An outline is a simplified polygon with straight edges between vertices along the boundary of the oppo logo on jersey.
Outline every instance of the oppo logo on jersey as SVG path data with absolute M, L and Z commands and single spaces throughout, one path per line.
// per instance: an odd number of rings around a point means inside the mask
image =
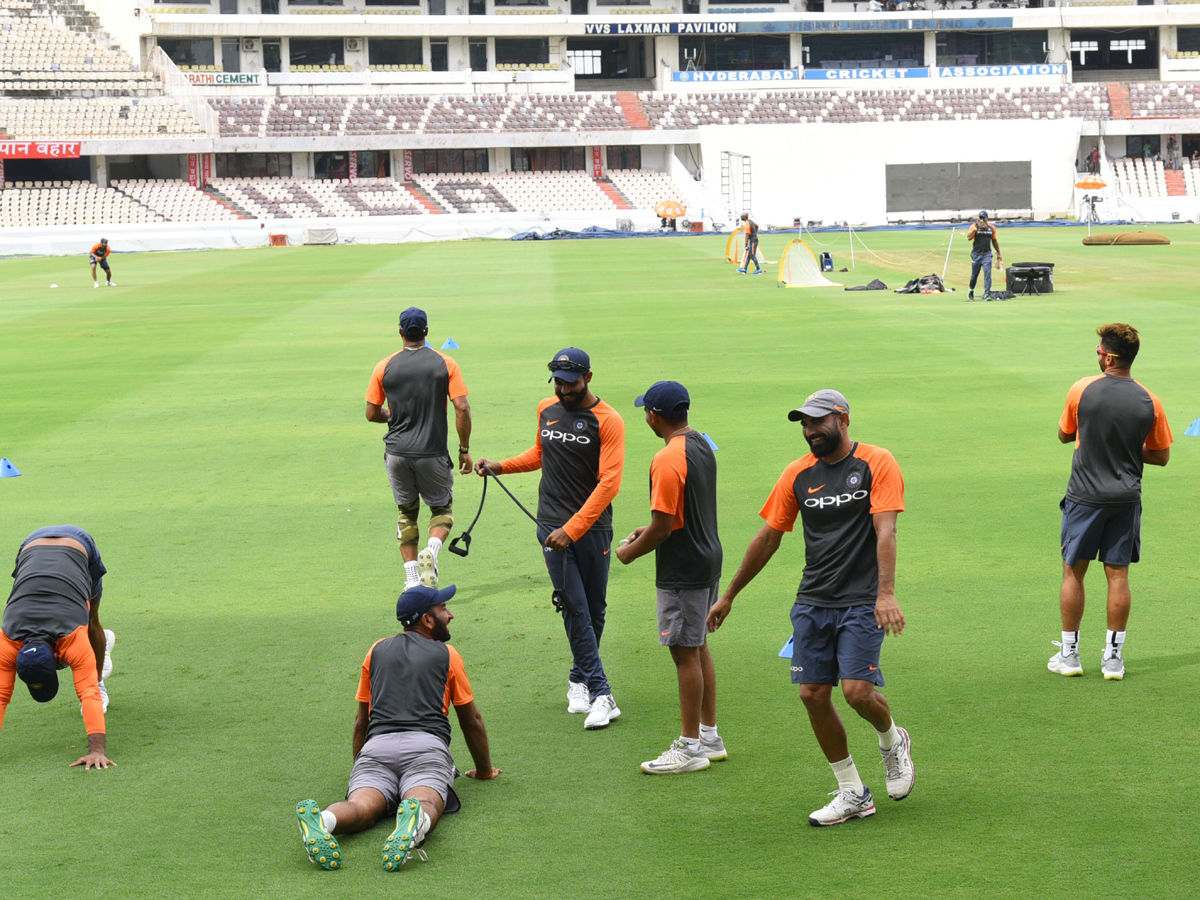
M 805 506 L 811 508 L 824 508 L 830 506 L 837 506 L 857 500 L 865 499 L 869 496 L 869 492 L 864 490 L 860 490 L 852 493 L 845 493 L 833 496 L 816 498 L 807 498 L 804 502 Z
M 557 440 L 566 443 L 591 444 L 591 439 L 587 435 L 570 433 L 557 430 L 546 429 L 542 429 L 541 434 L 542 439 L 552 441 Z

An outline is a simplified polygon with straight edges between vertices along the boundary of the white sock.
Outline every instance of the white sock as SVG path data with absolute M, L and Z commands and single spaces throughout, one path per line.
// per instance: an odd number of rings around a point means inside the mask
M 681 735 L 679 739 L 686 749 L 698 752 L 700 749 L 700 742 L 699 738 L 689 738 Z
M 406 580 L 406 588 L 419 584 L 419 576 L 417 562 L 415 561 L 406 561 L 404 565 Z
M 838 781 L 840 790 L 849 790 L 860 796 L 864 793 L 864 787 L 852 757 L 852 755 L 841 761 L 830 763 L 832 769 Z
M 434 558 L 435 564 L 437 560 L 439 552 L 442 546 L 442 540 L 431 536 L 428 540 L 428 548 L 431 552 Z
M 880 748 L 885 751 L 893 748 L 896 744 L 900 742 L 899 732 L 893 720 L 888 730 L 881 732 L 877 731 Z
M 700 738 L 702 741 L 713 742 L 719 737 L 717 727 L 716 725 L 708 726 L 701 723 L 700 726 Z
M 323 825 L 328 832 L 332 834 L 337 824 L 337 819 L 335 815 L 327 809 L 321 812 L 321 818 Z
M 1106 631 L 1106 642 L 1104 654 L 1105 660 L 1114 656 L 1122 659 L 1122 648 L 1126 638 L 1126 632 L 1122 631 L 1118 632 L 1110 630 Z
M 1079 639 L 1079 631 L 1062 631 L 1062 655 L 1068 655 L 1077 652 L 1077 648 Z

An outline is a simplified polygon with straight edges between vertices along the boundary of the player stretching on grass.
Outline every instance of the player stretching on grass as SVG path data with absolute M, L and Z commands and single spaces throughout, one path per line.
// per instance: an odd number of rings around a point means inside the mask
M 457 812 L 461 804 L 453 790 L 455 766 L 449 750 L 451 731 L 447 713 L 453 703 L 463 737 L 476 765 L 466 776 L 488 781 L 502 772 L 492 766 L 486 729 L 475 704 L 460 654 L 448 642 L 448 623 L 454 618 L 445 605 L 455 592 L 454 585 L 441 590 L 416 585 L 398 598 L 397 615 L 405 631 L 373 644 L 362 666 L 352 740 L 354 760 L 346 801 L 335 802 L 322 812 L 312 799 L 297 804 L 296 811 L 304 847 L 311 861 L 327 871 L 342 868 L 341 847 L 333 835 L 364 831 L 395 811 L 396 826 L 382 846 L 383 868 L 398 872 L 412 851 L 420 848 L 444 812 Z
M 746 235 L 746 247 L 743 265 L 736 270 L 742 274 L 747 274 L 749 263 L 753 262 L 755 266 L 755 275 L 763 273 L 757 258 L 759 242 L 758 234 L 759 230 L 758 223 L 751 218 L 748 213 L 743 213 L 741 218 Z
M 401 314 L 399 324 L 404 344 L 403 349 L 379 362 L 373 371 L 366 396 L 366 420 L 387 425 L 384 460 L 395 503 L 398 508 L 397 538 L 405 570 L 406 588 L 420 584 L 437 587 L 437 555 L 453 524 L 453 500 L 454 466 L 450 460 L 447 442 L 446 400 L 448 396 L 455 409 L 456 427 L 459 439 L 457 462 L 462 474 L 470 474 L 472 464 L 469 449 L 472 422 L 467 390 L 456 361 L 425 345 L 429 327 L 425 311 L 411 306 Z M 418 516 L 422 497 L 431 510 L 427 547 L 418 552 L 419 535 Z
M 103 238 L 91 248 L 89 255 L 91 270 L 95 288 L 99 287 L 96 270 L 98 265 L 106 272 L 106 286 L 115 287 L 116 283 L 112 281 L 112 273 L 108 259 L 110 252 L 111 253 L 107 238 Z
M 584 729 L 603 728 L 620 715 L 598 651 L 604 627 L 612 532 L 612 502 L 620 490 L 624 459 L 624 422 L 614 409 L 590 392 L 591 372 L 589 355 L 576 347 L 561 350 L 548 365 L 556 396 L 539 402 L 537 439 L 532 447 L 515 457 L 499 462 L 481 458 L 475 468 L 482 477 L 487 470 L 498 475 L 542 469 L 536 531 L 554 589 L 562 599 L 562 615 L 573 658 L 568 687 L 568 713 L 587 713 Z
M 798 515 L 803 521 L 806 563 L 791 616 L 793 625 L 792 683 L 797 684 L 814 731 L 839 783 L 831 802 L 808 816 L 812 826 L 829 826 L 876 813 L 871 791 L 864 786 L 849 751 L 845 727 L 832 701 L 832 688 L 840 679 L 845 700 L 876 729 L 890 798 L 900 801 L 910 794 L 915 779 L 909 734 L 894 723 L 887 700 L 876 688 L 885 684 L 878 663 L 885 633 L 901 634 L 906 623 L 894 595 L 897 514 L 904 509 L 902 476 L 895 460 L 887 450 L 849 440 L 849 405 L 838 391 L 822 390 L 811 395 L 788 418 L 803 424 L 803 434 L 812 452 L 786 467 L 760 514 L 766 521 L 750 545 L 730 586 L 708 614 L 709 629 L 715 631 L 729 614 L 735 597 L 764 567 L 779 547 L 784 532 L 791 531 Z
M 59 691 L 57 668 L 70 666 L 87 733 L 88 753 L 70 765 L 92 769 L 115 765 L 106 755 L 105 713 L 108 702 L 103 680 L 111 666 L 107 655 L 113 633 L 103 630 L 98 613 L 106 570 L 92 536 L 77 526 L 67 525 L 37 529 L 21 543 L 13 573 L 14 584 L 4 610 L 0 649 L 0 724 L 12 696 L 16 676 L 24 680 L 35 702 L 48 703 Z
M 1127 567 L 1140 559 L 1141 482 L 1144 464 L 1166 466 L 1173 438 L 1160 400 L 1130 377 L 1131 366 L 1141 346 L 1137 330 L 1124 323 L 1112 323 L 1096 329 L 1101 339 L 1096 349 L 1101 375 L 1083 378 L 1071 387 L 1057 431 L 1061 442 L 1075 444 L 1069 483 L 1060 506 L 1062 510 L 1061 547 L 1064 568 L 1060 599 L 1062 630 L 1061 650 L 1048 661 L 1049 671 L 1066 676 L 1083 675 L 1077 644 L 1085 604 L 1084 579 L 1090 560 L 1100 557 L 1108 583 L 1107 613 L 1108 629 L 1100 668 L 1106 680 L 1121 680 L 1125 672 L 1122 651 L 1131 604 Z
M 624 565 L 652 551 L 656 552 L 656 587 L 660 643 L 669 648 L 677 670 L 682 724 L 681 737 L 656 759 L 641 763 L 646 774 L 671 774 L 708 769 L 711 760 L 725 760 L 728 754 L 716 726 L 716 673 L 706 640 L 706 616 L 717 597 L 723 552 L 717 530 L 716 459 L 707 440 L 688 425 L 690 398 L 685 386 L 673 381 L 659 381 L 635 400 L 635 405 L 645 407 L 647 424 L 667 445 L 655 455 L 650 467 L 652 523 L 634 530 L 615 552 Z

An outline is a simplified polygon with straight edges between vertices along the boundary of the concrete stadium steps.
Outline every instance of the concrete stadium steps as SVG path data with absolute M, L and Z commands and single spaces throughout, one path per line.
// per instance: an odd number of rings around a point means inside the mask
M 1114 119 L 1129 119 L 1134 117 L 1131 104 L 1130 91 L 1126 84 L 1113 82 L 1106 85 L 1109 98 L 1110 117 Z
M 651 126 L 650 122 L 642 105 L 636 94 L 631 92 L 617 92 L 615 96 L 617 104 L 619 105 L 629 127 L 635 130 L 649 130 Z
M 595 179 L 596 183 L 600 188 L 609 198 L 618 209 L 626 210 L 634 208 L 617 187 L 605 177 Z
M 232 200 L 211 186 L 207 186 L 200 189 L 206 194 L 215 202 L 225 207 L 231 211 L 240 219 L 251 219 L 253 217 Z
M 1164 172 L 1167 192 L 1167 196 L 1187 196 L 1188 192 L 1185 183 L 1184 174 L 1182 170 L 1169 169 Z
M 414 183 L 403 183 L 402 186 L 429 214 L 442 214 L 448 212 L 445 208 L 439 204 L 427 193 L 418 185 Z

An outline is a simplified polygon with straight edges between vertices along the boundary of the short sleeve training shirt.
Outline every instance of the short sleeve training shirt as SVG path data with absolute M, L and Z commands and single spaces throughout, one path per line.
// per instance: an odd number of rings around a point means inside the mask
M 672 533 L 656 550 L 656 586 L 667 589 L 703 589 L 719 580 L 722 566 L 722 549 L 717 528 L 716 459 L 710 445 L 699 432 L 692 431 L 672 437 L 667 445 L 655 455 L 650 468 L 651 510 L 673 515 Z
M 1162 406 L 1158 398 L 1133 379 L 1104 374 L 1081 379 L 1070 388 L 1059 426 L 1063 434 L 1076 434 L 1076 445 L 1066 496 L 1071 501 L 1094 507 L 1121 507 L 1140 504 L 1143 467 L 1142 446 L 1155 450 L 1167 449 L 1174 440 Z
M 10 639 L 25 642 L 36 638 L 57 639 L 88 623 L 91 608 L 99 604 L 103 589 L 102 577 L 107 572 L 93 538 L 83 529 L 70 525 L 39 528 L 22 542 L 12 574 L 14 583 L 3 613 L 3 631 Z M 82 554 L 77 547 L 62 545 L 27 545 L 40 538 L 71 538 L 86 548 Z
M 366 396 L 367 402 L 389 408 L 388 430 L 384 438 L 386 450 L 392 455 L 413 458 L 441 457 L 448 455 L 447 397 L 452 400 L 469 394 L 457 363 L 451 358 L 429 347 L 405 348 L 381 361 L 373 371 Z
M 847 456 L 831 466 L 810 453 L 786 467 L 759 515 L 773 528 L 790 533 L 798 516 L 802 519 L 805 544 L 805 563 L 796 603 L 831 608 L 876 604 L 878 585 L 877 539 L 872 515 L 884 511 L 904 511 L 904 482 L 896 460 L 887 449 L 855 442 Z

